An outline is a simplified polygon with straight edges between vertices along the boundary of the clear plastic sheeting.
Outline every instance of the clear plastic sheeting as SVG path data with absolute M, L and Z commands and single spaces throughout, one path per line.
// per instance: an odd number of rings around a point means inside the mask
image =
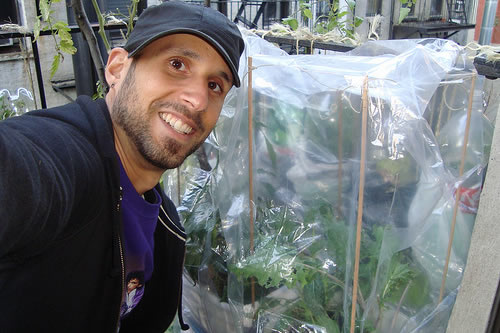
M 464 49 L 451 41 L 434 39 L 369 42 L 347 54 L 291 56 L 245 31 L 247 46 L 240 70 L 244 86 L 230 92 L 216 129 L 203 146 L 203 153 L 190 157 L 183 168 L 166 175 L 164 184 L 174 184 L 177 173 L 189 181 L 177 187 L 183 195 L 178 209 L 188 234 L 184 291 L 185 319 L 195 332 L 430 332 L 444 332 L 461 282 L 493 133 L 492 124 L 483 116 L 482 83 Z M 252 56 L 251 84 L 248 88 L 247 56 Z M 248 120 L 251 115 L 251 132 Z
M 16 92 L 12 93 L 6 89 L 0 89 L 0 120 L 2 120 L 14 116 L 18 116 L 27 112 L 34 109 L 35 107 L 34 101 L 32 93 L 28 90 L 24 88 L 18 88 Z
M 298 321 L 293 318 L 288 317 L 274 313 L 263 311 L 259 313 L 257 321 L 257 333 L 272 333 L 279 332 L 302 333 L 327 333 L 325 328 Z

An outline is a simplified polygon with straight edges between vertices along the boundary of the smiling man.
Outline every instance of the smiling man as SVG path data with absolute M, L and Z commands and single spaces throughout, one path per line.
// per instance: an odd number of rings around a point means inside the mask
M 181 326 L 186 329 L 181 312 L 181 279 L 186 237 L 173 204 L 164 194 L 158 183 L 164 171 L 178 166 L 201 145 L 214 127 L 226 96 L 232 86 L 239 86 L 238 67 L 244 44 L 238 28 L 220 13 L 206 7 L 171 1 L 144 10 L 124 47 L 113 49 L 109 55 L 105 76 L 111 88 L 105 99 L 94 101 L 81 95 L 75 103 L 51 109 L 36 111 L 0 122 L 0 314 L 0 327 L 6 332 L 165 332 L 178 311 Z
M 106 72 L 107 79 L 111 84 L 111 89 L 106 98 L 113 119 L 117 151 L 128 174 L 139 193 L 154 186 L 165 169 L 176 168 L 201 145 L 213 128 L 218 118 L 226 95 L 233 84 L 233 75 L 228 65 L 211 44 L 195 35 L 183 33 L 176 33 L 151 42 L 148 46 L 135 56 L 131 58 L 126 50 L 117 48 L 111 51 Z

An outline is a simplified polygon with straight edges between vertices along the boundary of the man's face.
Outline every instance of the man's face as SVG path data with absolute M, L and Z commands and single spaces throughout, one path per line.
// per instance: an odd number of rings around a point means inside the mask
M 127 290 L 129 293 L 133 290 L 141 286 L 139 283 L 139 279 L 135 278 L 131 278 L 127 285 Z
M 213 128 L 218 118 L 226 95 L 231 88 L 233 79 L 229 68 L 221 56 L 205 41 L 193 35 L 185 34 L 174 34 L 160 39 L 147 46 L 138 58 L 132 62 L 113 102 L 111 115 L 115 125 L 121 127 L 146 162 L 160 169 L 169 169 L 177 167 L 202 144 Z

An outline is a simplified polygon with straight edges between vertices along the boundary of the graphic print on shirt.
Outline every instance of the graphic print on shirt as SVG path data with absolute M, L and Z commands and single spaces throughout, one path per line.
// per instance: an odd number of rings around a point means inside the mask
M 121 306 L 120 317 L 122 318 L 126 315 L 138 304 L 142 297 L 144 293 L 144 271 L 132 271 L 127 274 L 126 281 L 126 290 L 123 302 Z
M 122 299 L 120 311 L 120 318 L 122 319 L 129 315 L 138 304 L 144 295 L 147 282 L 151 279 L 154 265 L 154 232 L 156 227 L 161 201 L 161 195 L 154 189 L 147 192 L 142 196 L 138 194 L 128 178 L 125 171 L 121 165 L 120 172 L 120 183 L 122 187 L 122 212 L 125 273 L 125 286 L 122 292 Z

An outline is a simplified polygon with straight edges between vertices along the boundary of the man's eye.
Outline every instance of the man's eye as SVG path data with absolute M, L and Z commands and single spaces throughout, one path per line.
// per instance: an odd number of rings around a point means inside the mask
M 222 92 L 222 89 L 220 85 L 215 82 L 209 82 L 209 89 L 210 89 L 216 92 Z
M 177 59 L 174 59 L 170 61 L 170 63 L 175 69 L 180 70 L 184 70 L 185 68 L 185 66 L 183 62 Z

